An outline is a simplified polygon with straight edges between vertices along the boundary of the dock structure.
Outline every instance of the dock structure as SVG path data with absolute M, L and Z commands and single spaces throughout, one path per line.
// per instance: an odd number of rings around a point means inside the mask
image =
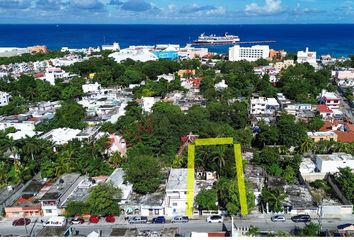
M 246 41 L 236 43 L 238 44 L 265 44 L 270 43 L 274 43 L 277 41 L 271 40 L 266 40 L 264 41 Z

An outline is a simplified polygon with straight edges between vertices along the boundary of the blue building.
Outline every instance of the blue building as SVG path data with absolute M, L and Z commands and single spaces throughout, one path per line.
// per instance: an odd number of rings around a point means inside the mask
M 179 59 L 179 54 L 175 51 L 154 51 L 153 54 L 154 54 L 160 59 L 171 60 L 175 60 Z

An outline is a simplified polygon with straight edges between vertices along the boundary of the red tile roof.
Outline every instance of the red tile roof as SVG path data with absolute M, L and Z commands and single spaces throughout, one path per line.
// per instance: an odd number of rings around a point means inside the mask
M 319 112 L 324 113 L 328 113 L 328 112 L 332 113 L 333 111 L 326 105 L 318 105 L 317 108 Z
M 353 131 L 347 132 L 335 131 L 338 136 L 338 142 L 346 142 L 353 143 L 354 141 L 354 133 Z

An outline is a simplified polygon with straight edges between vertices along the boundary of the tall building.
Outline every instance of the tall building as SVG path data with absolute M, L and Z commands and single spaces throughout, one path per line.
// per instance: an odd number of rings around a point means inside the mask
M 244 60 L 251 61 L 255 61 L 262 58 L 266 60 L 269 56 L 269 54 L 270 50 L 268 45 L 257 45 L 250 47 L 242 47 L 238 45 L 234 45 L 236 46 L 230 48 L 229 51 L 229 60 L 232 61 L 239 61 Z
M 298 51 L 297 56 L 297 63 L 306 63 L 306 62 L 310 64 L 311 65 L 317 65 L 316 58 L 316 52 L 310 52 L 308 47 L 307 49 L 306 47 L 306 51 Z

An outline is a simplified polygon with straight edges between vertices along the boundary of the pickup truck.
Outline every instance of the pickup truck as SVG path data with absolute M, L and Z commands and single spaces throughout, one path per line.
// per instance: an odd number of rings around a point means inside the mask
M 137 217 L 133 217 L 128 220 L 129 223 L 132 224 L 138 224 L 147 223 L 147 219 L 148 221 L 147 217 L 139 216 L 135 216 Z

